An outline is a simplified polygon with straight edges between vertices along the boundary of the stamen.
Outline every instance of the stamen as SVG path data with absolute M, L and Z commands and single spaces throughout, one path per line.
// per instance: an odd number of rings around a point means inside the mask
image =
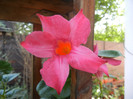
M 61 55 L 65 55 L 70 53 L 71 49 L 71 44 L 72 43 L 68 42 L 59 41 L 58 43 L 58 47 L 56 49 L 56 54 Z

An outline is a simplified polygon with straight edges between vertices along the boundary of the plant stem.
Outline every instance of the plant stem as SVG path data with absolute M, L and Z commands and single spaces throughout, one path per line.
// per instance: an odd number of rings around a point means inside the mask
M 4 90 L 2 97 L 2 99 L 6 99 L 6 82 L 5 84 L 2 80 L 1 82 Z
M 100 98 L 102 99 L 103 97 L 103 92 L 102 81 L 99 80 L 100 90 Z

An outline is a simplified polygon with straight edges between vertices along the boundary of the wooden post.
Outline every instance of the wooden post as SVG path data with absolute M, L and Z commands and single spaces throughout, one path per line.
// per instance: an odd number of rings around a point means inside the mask
M 92 93 L 92 75 L 88 73 L 80 71 L 73 69 L 71 69 L 71 99 L 91 99 Z M 86 46 L 90 48 L 91 49 L 93 49 L 93 45 L 94 31 L 94 18 L 95 4 L 95 0 L 74 0 L 74 12 L 76 12 L 75 15 L 82 7 L 84 15 L 88 18 L 89 18 L 91 25 L 91 33 L 88 39 Z
M 40 99 L 40 98 L 36 90 L 36 87 L 38 83 L 39 83 L 41 79 L 40 71 L 41 67 L 42 69 L 41 58 L 36 58 L 38 57 L 33 56 L 33 99 Z M 33 31 L 41 31 L 42 29 L 41 25 L 39 24 L 33 24 Z

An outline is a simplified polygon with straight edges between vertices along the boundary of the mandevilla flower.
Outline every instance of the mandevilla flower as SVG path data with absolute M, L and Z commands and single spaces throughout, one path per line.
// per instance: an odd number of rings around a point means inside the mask
M 83 11 L 81 9 L 78 14 L 73 18 L 69 21 L 68 21 L 61 16 L 60 15 L 56 15 L 48 17 L 43 16 L 39 14 L 37 14 L 41 21 L 43 29 L 43 31 L 35 31 L 30 34 L 25 38 L 27 39 L 20 44 L 28 51 L 32 54 L 38 57 L 43 58 L 49 58 L 45 63 L 44 61 L 43 67 L 40 71 L 41 74 L 43 79 L 47 85 L 55 89 L 59 95 L 65 83 L 69 73 L 69 64 L 74 68 L 80 70 L 91 73 L 96 73 L 99 67 L 100 66 L 106 62 L 100 58 L 88 48 L 81 45 L 79 44 L 85 44 L 90 33 L 90 23 L 88 19 L 83 15 Z
M 107 76 L 109 76 L 108 72 L 108 68 L 107 68 L 106 64 L 102 64 L 99 68 L 97 72 L 96 74 L 95 72 L 95 74 L 99 80 L 102 80 L 104 72 Z M 107 58 L 103 57 L 102 59 L 106 61 L 106 63 L 108 63 L 114 66 L 120 65 L 122 63 L 120 62 L 122 61 L 111 58 Z M 98 54 L 98 49 L 97 45 L 98 44 L 94 45 L 94 52 L 97 56 Z

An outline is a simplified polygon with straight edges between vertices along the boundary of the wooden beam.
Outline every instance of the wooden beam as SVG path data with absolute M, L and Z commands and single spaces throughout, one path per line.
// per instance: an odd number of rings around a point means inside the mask
M 1 15 L 0 16 L 0 20 L 13 21 L 24 22 L 39 23 L 40 22 L 36 15 L 35 14 L 36 10 L 37 11 L 39 10 L 31 9 L 23 8 L 13 7 L 9 7 L 5 6 L 5 7 L 1 5 L 0 6 L 0 11 Z
M 0 20 L 17 21 L 29 22 L 34 23 L 40 23 L 39 19 L 36 17 L 36 13 L 38 13 L 46 15 L 53 15 L 54 13 L 64 15 L 69 12 L 72 11 L 72 0 L 20 0 L 22 1 L 18 0 L 1 0 L 0 3 L 0 10 L 1 14 L 0 16 Z
M 40 71 L 41 67 L 42 69 L 41 58 L 36 58 L 38 57 L 33 56 L 33 98 L 31 99 L 40 99 L 40 98 L 36 90 L 36 87 L 38 83 L 39 83 L 41 79 Z M 40 24 L 33 24 L 33 29 L 34 31 L 38 31 L 42 30 L 42 28 Z
M 92 75 L 88 73 L 80 71 L 73 69 L 71 69 L 71 99 L 91 99 L 92 93 Z M 95 4 L 95 0 L 74 0 L 74 12 L 76 12 L 75 15 L 82 7 L 85 16 L 88 18 L 89 18 L 91 25 L 91 33 L 88 39 L 86 46 L 90 48 L 91 49 L 93 49 L 93 43 L 94 27 L 94 14 L 95 8 L 94 10 Z
M 39 9 L 44 9 L 55 12 L 60 13 L 64 13 L 64 14 L 71 11 L 72 9 L 72 0 L 21 0 L 21 3 L 20 0 L 11 0 L 13 1 L 9 0 L 2 0 L 0 3 L 0 5 L 3 5 L 8 7 L 9 6 L 17 7 L 22 8 L 23 8 L 23 7 L 28 9 L 28 8 L 32 9 L 36 9 L 41 10 Z

